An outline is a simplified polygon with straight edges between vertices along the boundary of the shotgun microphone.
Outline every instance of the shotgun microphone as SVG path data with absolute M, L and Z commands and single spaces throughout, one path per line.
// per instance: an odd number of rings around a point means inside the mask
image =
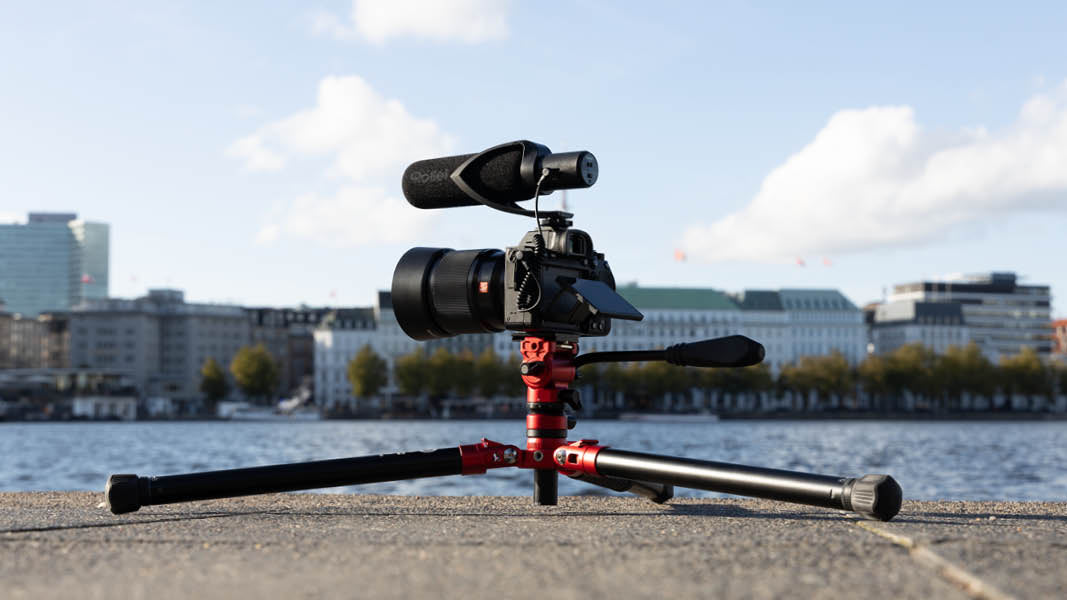
M 492 203 L 510 203 L 534 198 L 540 180 L 540 194 L 547 194 L 555 190 L 591 187 L 597 181 L 598 167 L 595 156 L 587 151 L 580 151 L 554 154 L 545 146 L 524 140 L 520 140 L 491 148 L 479 153 L 445 157 L 418 161 L 408 166 L 403 175 L 402 188 L 405 198 L 415 207 L 423 209 L 447 208 Z

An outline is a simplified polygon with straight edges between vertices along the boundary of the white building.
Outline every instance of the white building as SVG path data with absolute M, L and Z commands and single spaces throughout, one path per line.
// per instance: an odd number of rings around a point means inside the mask
M 898 301 L 875 306 L 870 329 L 871 353 L 888 354 L 905 345 L 919 343 L 942 355 L 952 346 L 964 346 L 970 342 L 970 329 L 965 322 L 960 303 L 936 302 Z
M 62 213 L 30 213 L 26 224 L 0 224 L 0 295 L 6 302 L 8 312 L 21 314 L 25 317 L 34 317 L 45 311 L 67 310 L 85 300 L 107 298 L 109 279 L 109 225 L 79 220 L 76 214 Z
M 315 400 L 319 407 L 329 410 L 344 406 L 354 411 L 358 409 L 347 374 L 347 365 L 364 346 L 369 346 L 387 362 L 390 380 L 389 391 L 393 389 L 392 368 L 395 358 L 413 350 L 415 342 L 408 338 L 409 345 L 401 345 L 401 341 L 393 335 L 388 321 L 384 322 L 379 315 L 385 312 L 388 320 L 392 312 L 390 304 L 386 311 L 368 308 L 340 309 L 326 316 L 314 332 L 314 378 Z M 390 318 L 391 323 L 395 324 L 395 318 Z
M 866 334 L 862 312 L 837 290 L 748 290 L 733 297 L 711 288 L 659 288 L 624 286 L 617 291 L 646 316 L 642 322 L 613 321 L 613 334 L 602 340 L 593 338 L 583 346 L 585 350 L 662 348 L 675 343 L 696 341 L 736 334 L 744 335 L 764 344 L 766 351 L 765 362 L 776 375 L 782 367 L 804 356 L 823 355 L 839 350 L 853 365 L 863 359 L 866 342 Z
M 765 362 L 776 375 L 783 366 L 805 355 L 827 354 L 837 349 L 855 364 L 865 355 L 866 335 L 862 312 L 837 290 L 818 290 L 747 291 L 734 297 L 710 288 L 660 288 L 624 286 L 617 291 L 645 315 L 641 322 L 613 320 L 611 335 L 581 338 L 581 352 L 658 349 L 677 343 L 697 341 L 736 334 L 745 335 L 762 343 L 767 351 Z M 480 335 L 465 335 L 426 342 L 416 342 L 405 335 L 396 321 L 389 292 L 380 292 L 377 305 L 372 308 L 339 310 L 324 319 L 314 333 L 316 401 L 325 408 L 345 407 L 358 410 L 347 376 L 347 365 L 365 345 L 387 361 L 390 379 L 384 393 L 396 392 L 392 371 L 395 360 L 421 346 L 429 354 L 442 346 L 453 352 L 468 350 L 477 356 L 489 346 L 504 360 L 519 351 L 510 331 Z
M 1048 357 L 1052 349 L 1049 328 L 1051 321 L 1051 293 L 1048 285 L 1020 285 L 1014 272 L 993 272 L 983 274 L 963 276 L 956 279 L 944 281 L 925 281 L 896 285 L 885 306 L 887 312 L 899 313 L 908 309 L 888 308 L 898 303 L 946 303 L 957 304 L 968 332 L 962 343 L 973 341 L 980 347 L 984 355 L 993 362 L 998 362 L 1002 356 L 1018 354 L 1023 347 L 1031 347 L 1042 357 Z

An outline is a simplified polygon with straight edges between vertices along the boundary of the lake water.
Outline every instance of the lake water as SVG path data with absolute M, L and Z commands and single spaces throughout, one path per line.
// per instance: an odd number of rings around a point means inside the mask
M 890 473 L 900 482 L 907 499 L 1010 500 L 1067 501 L 1067 422 L 982 422 L 728 421 L 711 424 L 658 424 L 585 420 L 572 432 L 571 439 L 594 438 L 620 449 L 843 476 L 856 476 L 867 473 Z M 102 490 L 109 473 L 160 475 L 446 447 L 477 442 L 481 437 L 522 446 L 525 432 L 520 421 L 325 421 L 298 423 L 201 422 L 63 423 L 0 423 L 0 491 Z M 501 469 L 479 476 L 458 476 L 330 489 L 334 492 L 417 495 L 530 495 L 532 474 L 519 469 Z M 560 495 L 610 493 L 563 477 L 560 481 Z M 710 492 L 676 489 L 678 496 L 715 496 Z

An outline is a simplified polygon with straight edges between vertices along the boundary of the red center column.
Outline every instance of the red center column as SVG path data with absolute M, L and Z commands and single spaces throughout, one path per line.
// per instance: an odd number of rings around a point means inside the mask
M 578 351 L 577 342 L 560 342 L 527 336 L 521 343 L 522 364 L 521 373 L 527 388 L 527 452 L 524 456 L 524 466 L 535 469 L 534 499 L 538 504 L 556 505 L 558 476 L 553 459 L 553 453 L 559 447 L 567 444 L 567 418 L 564 413 L 564 406 L 559 397 L 559 392 L 566 389 L 575 377 L 574 357 Z

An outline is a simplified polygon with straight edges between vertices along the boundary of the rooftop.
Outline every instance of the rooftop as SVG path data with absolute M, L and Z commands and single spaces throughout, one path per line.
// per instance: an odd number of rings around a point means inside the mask
M 858 311 L 859 309 L 846 297 L 840 291 L 832 289 L 784 289 L 779 292 L 783 306 L 787 310 L 843 311 Z
M 740 310 L 738 304 L 723 292 L 708 288 L 669 288 L 626 286 L 621 286 L 616 291 L 635 307 L 639 309 L 692 310 Z

